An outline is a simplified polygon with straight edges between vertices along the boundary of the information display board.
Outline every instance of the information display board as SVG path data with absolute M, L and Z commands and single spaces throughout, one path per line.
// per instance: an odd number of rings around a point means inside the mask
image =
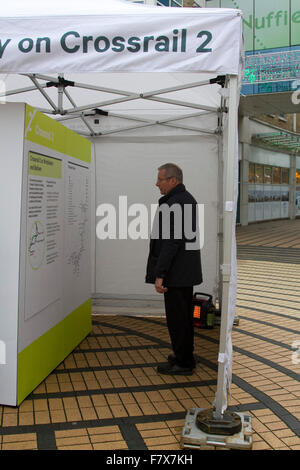
M 5 143 L 7 159 L 1 158 L 1 196 L 0 213 L 6 222 L 6 230 L 3 235 L 0 251 L 1 258 L 8 251 L 17 253 L 7 265 L 0 263 L 0 290 L 5 303 L 0 318 L 0 341 L 1 345 L 0 370 L 0 404 L 17 405 L 66 357 L 91 330 L 90 255 L 90 177 L 91 143 L 59 123 L 25 104 L 11 103 L 0 107 L 0 126 L 1 142 Z M 18 135 L 17 139 L 12 142 L 11 135 Z M 5 293 L 9 283 L 10 295 Z

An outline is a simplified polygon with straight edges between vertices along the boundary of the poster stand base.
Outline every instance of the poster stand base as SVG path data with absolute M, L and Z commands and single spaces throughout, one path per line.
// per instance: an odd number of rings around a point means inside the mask
M 225 434 L 226 430 L 225 429 L 224 434 L 212 434 L 205 432 L 199 428 L 197 421 L 199 414 L 207 412 L 208 411 L 200 408 L 193 408 L 187 413 L 184 427 L 182 431 L 180 444 L 182 449 L 214 450 L 217 448 L 231 449 L 248 450 L 252 449 L 252 430 L 251 417 L 242 413 L 235 412 L 236 419 L 240 421 L 240 430 L 231 435 Z
M 215 316 L 214 326 L 215 325 L 220 325 L 221 323 L 221 317 L 219 316 Z M 240 320 L 238 316 L 235 316 L 234 319 L 233 324 L 234 326 L 238 326 L 239 324 L 239 320 Z

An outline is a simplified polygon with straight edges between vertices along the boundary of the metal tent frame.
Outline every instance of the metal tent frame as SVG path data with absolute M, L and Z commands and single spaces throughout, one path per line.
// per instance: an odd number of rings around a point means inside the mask
M 213 79 L 200 81 L 152 91 L 143 93 L 132 93 L 127 91 L 99 86 L 67 80 L 61 74 L 56 77 L 39 74 L 22 74 L 30 79 L 33 84 L 33 86 L 10 90 L 5 93 L 0 94 L 0 96 L 10 96 L 38 90 L 43 97 L 51 107 L 47 108 L 36 107 L 40 112 L 54 116 L 62 116 L 56 119 L 60 122 L 80 118 L 87 129 L 76 132 L 89 137 L 96 137 L 155 125 L 159 125 L 183 129 L 199 133 L 214 134 L 220 134 L 221 130 L 219 125 L 214 129 L 195 127 L 182 124 L 176 124 L 176 121 L 206 115 L 204 114 L 216 113 L 220 116 L 226 109 L 219 108 L 160 96 L 170 93 L 216 83 L 223 86 L 225 82 L 225 76 L 218 76 Z M 131 116 L 103 110 L 106 106 L 132 101 L 139 100 L 154 101 L 186 108 L 190 110 L 199 110 L 196 112 L 178 115 L 166 119 L 154 120 L 142 118 L 136 115 Z M 130 121 L 135 121 L 135 124 L 117 128 L 106 131 L 96 131 L 88 120 L 86 116 L 99 116 L 101 115 L 124 119 Z M 118 95 L 118 97 L 105 100 L 99 101 L 81 106 L 77 106 L 69 89 L 76 88 L 102 92 L 112 95 Z M 56 104 L 46 91 L 51 87 L 57 88 L 57 102 Z M 73 107 L 64 109 L 63 101 L 64 95 Z

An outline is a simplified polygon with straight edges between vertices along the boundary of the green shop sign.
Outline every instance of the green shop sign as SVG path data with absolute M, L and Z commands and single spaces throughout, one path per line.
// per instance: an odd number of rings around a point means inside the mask
M 300 45 L 300 0 L 206 0 L 206 6 L 210 8 L 220 7 L 225 8 L 233 8 L 240 9 L 243 13 L 243 27 L 246 51 L 252 51 L 293 46 Z

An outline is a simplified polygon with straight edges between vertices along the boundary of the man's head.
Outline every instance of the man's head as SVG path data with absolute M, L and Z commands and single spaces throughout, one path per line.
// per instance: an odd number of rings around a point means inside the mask
M 158 175 L 156 185 L 159 188 L 162 195 L 165 195 L 175 187 L 183 181 L 183 176 L 182 171 L 176 164 L 168 163 L 163 165 L 158 168 Z

